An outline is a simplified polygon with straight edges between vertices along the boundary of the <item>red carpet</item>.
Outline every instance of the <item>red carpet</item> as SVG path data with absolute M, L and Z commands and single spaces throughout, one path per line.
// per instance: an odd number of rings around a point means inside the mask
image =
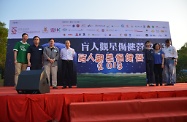
M 105 88 L 83 88 L 61 89 L 61 87 L 56 90 L 51 89 L 51 93 L 45 94 L 17 94 L 16 90 L 12 87 L 0 87 L 0 122 L 12 122 L 10 121 L 19 122 L 45 122 L 51 120 L 57 120 L 61 122 L 69 122 L 71 117 L 70 116 L 71 111 L 69 109 L 70 103 L 85 102 L 111 101 L 116 102 L 125 102 L 130 101 L 134 99 L 141 99 L 162 98 L 167 98 L 172 97 L 174 100 L 176 105 L 182 105 L 182 104 L 176 104 L 175 98 L 180 101 L 179 97 L 187 97 L 187 84 L 177 84 L 174 86 L 170 86 L 148 87 L 127 87 Z M 178 117 L 183 121 L 183 118 Z M 158 99 L 161 100 L 163 99 Z
M 117 122 L 148 122 L 186 122 L 187 120 L 187 97 L 181 97 L 179 98 L 167 98 L 147 99 L 132 100 L 122 101 L 114 101 L 92 102 L 72 103 L 70 105 L 70 113 L 71 121 L 74 122 Z

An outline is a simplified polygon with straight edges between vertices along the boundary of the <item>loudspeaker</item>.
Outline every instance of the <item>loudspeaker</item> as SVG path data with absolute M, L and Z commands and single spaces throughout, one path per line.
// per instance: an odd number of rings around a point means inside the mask
M 49 82 L 46 74 L 44 70 L 32 70 L 28 71 L 22 71 L 18 78 L 18 82 L 16 88 L 16 89 L 19 95 L 20 94 L 38 94 L 49 93 L 50 91 Z

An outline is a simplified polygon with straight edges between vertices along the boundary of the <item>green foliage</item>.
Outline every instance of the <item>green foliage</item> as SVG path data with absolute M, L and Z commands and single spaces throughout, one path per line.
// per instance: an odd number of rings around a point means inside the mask
M 5 23 L 0 22 L 0 69 L 2 72 L 3 73 L 5 67 L 6 55 L 7 44 L 8 30 L 5 26 Z
M 187 69 L 187 43 L 186 43 L 180 48 L 182 49 L 178 50 L 178 57 L 179 55 L 178 59 L 178 63 L 176 69 L 177 67 L 177 81 L 182 82 L 187 82 L 187 72 L 184 71 L 184 69 Z

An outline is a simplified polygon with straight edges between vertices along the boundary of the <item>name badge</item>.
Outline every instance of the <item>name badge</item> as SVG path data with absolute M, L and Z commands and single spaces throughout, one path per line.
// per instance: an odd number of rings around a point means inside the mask
M 54 52 L 57 52 L 57 50 L 54 50 Z
M 42 50 L 42 48 L 39 48 L 39 50 Z

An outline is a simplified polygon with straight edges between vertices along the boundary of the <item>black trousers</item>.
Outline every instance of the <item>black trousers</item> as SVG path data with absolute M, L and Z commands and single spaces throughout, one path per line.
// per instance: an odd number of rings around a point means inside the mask
M 73 83 L 72 79 L 73 81 L 73 61 L 71 60 L 62 60 L 62 74 L 63 82 L 63 86 L 68 86 L 66 85 L 71 86 L 72 86 L 72 81 Z
M 160 84 L 161 86 L 162 84 L 162 75 L 163 67 L 162 69 L 161 64 L 154 64 L 154 72 L 156 85 Z
M 146 74 L 147 80 L 147 84 L 153 83 L 154 79 L 154 60 L 147 60 L 146 63 Z
M 31 70 L 38 70 L 42 69 L 43 65 L 42 67 L 42 64 L 33 64 L 31 63 L 30 71 Z

